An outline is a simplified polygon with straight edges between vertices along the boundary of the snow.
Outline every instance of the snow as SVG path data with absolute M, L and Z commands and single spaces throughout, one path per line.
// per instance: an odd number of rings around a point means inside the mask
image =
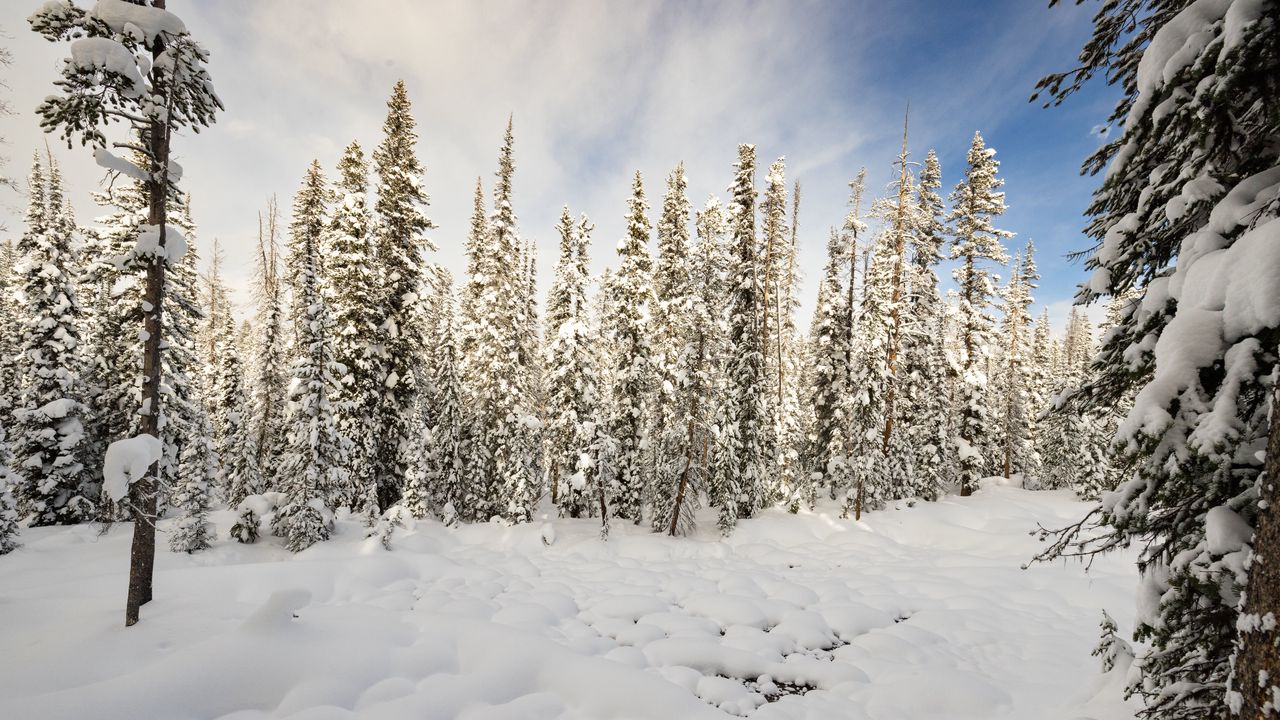
M 150 182 L 149 174 L 130 161 L 116 155 L 104 148 L 96 148 L 93 153 L 96 164 L 107 170 L 120 173 L 130 178 L 143 182 Z
M 112 500 L 118 502 L 124 499 L 128 492 L 129 485 L 144 477 L 149 467 L 160 459 L 162 452 L 162 442 L 150 434 L 141 434 L 134 437 L 112 442 L 108 447 L 104 457 L 103 474 L 104 478 L 103 489 Z
M 1239 551 L 1252 540 L 1253 529 L 1248 522 L 1237 513 L 1226 506 L 1217 506 L 1207 512 L 1205 518 L 1207 550 L 1212 554 L 1220 556 Z
M 23 649 L 0 654 L 0 693 L 6 716 L 33 719 L 191 717 L 251 720 L 270 718 L 529 718 L 575 720 L 728 718 L 858 720 L 1131 719 L 1136 710 L 1090 655 L 1103 606 L 1129 631 L 1135 590 L 1131 553 L 1100 558 L 1087 576 L 1077 564 L 1020 567 L 1040 546 L 1027 530 L 1073 521 L 1088 507 L 1068 495 L 987 484 L 974 496 L 870 513 L 858 525 L 840 518 L 836 503 L 794 516 L 775 509 L 741 522 L 732 538 L 721 540 L 710 515 L 694 537 L 674 539 L 623 523 L 602 543 L 596 520 L 558 520 L 514 526 L 480 524 L 448 529 L 438 522 L 405 520 L 388 552 L 355 515 L 340 516 L 334 538 L 295 555 L 266 533 L 252 546 L 226 539 L 234 512 L 212 514 L 220 532 L 212 550 L 195 555 L 159 553 L 154 597 L 133 629 L 121 627 L 130 530 L 119 522 L 103 536 L 94 525 L 24 530 L 25 547 L 0 559 L 0 647 Z
M 148 256 L 163 255 L 171 265 L 178 263 L 186 253 L 188 249 L 188 245 L 184 235 L 179 229 L 171 225 L 166 225 L 164 247 L 160 248 L 160 234 L 158 225 L 142 225 L 133 252 L 136 257 L 144 258 Z
M 146 92 L 145 83 L 139 69 L 134 55 L 120 43 L 112 39 L 103 37 L 88 37 L 75 40 L 70 47 L 71 55 L 70 62 L 81 69 L 99 70 L 121 76 L 129 82 L 130 87 L 125 94 L 131 97 L 139 97 Z
M 157 34 L 177 35 L 186 33 L 186 26 L 179 17 L 165 10 L 131 3 L 124 0 L 98 0 L 95 6 L 88 14 L 104 22 L 113 32 L 143 38 L 149 44 L 154 41 Z

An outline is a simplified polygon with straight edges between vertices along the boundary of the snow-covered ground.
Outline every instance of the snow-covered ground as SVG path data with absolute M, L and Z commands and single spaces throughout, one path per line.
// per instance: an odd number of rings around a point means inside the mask
M 36 529 L 23 534 L 24 548 L 0 559 L 0 714 L 8 718 L 98 720 L 216 718 L 541 720 L 555 718 L 782 718 L 1113 720 L 1132 718 L 1136 706 L 1120 701 L 1121 669 L 1105 676 L 1092 656 L 1102 607 L 1130 631 L 1135 582 L 1131 556 L 1103 557 L 1086 576 L 1079 564 L 1019 568 L 1039 546 L 1027 530 L 1078 518 L 1085 506 L 1066 495 L 989 485 L 975 496 L 872 513 L 860 523 L 839 519 L 833 507 L 794 517 L 778 510 L 742 523 L 727 542 L 709 534 L 674 540 L 615 523 L 610 541 L 602 544 L 593 521 L 561 521 L 510 528 L 494 525 L 448 529 L 433 521 L 398 530 L 390 552 L 352 520 L 342 521 L 334 539 L 292 556 L 271 537 L 249 546 L 225 540 L 232 516 L 219 513 L 219 543 L 197 556 L 159 554 L 154 599 L 135 628 L 122 627 L 130 529 L 122 525 L 100 538 L 95 527 Z

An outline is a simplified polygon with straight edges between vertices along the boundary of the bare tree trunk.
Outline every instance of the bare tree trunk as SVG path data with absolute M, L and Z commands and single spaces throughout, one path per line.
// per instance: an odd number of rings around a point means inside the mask
M 1231 688 L 1240 694 L 1242 701 L 1238 716 L 1255 719 L 1280 717 L 1280 708 L 1276 708 L 1276 695 L 1280 690 L 1280 629 L 1274 619 L 1280 618 L 1280 517 L 1275 504 L 1280 501 L 1277 484 L 1280 480 L 1280 417 L 1280 387 L 1273 392 L 1269 438 L 1259 500 L 1259 512 L 1252 542 L 1253 551 L 1241 620 L 1256 619 L 1254 623 L 1238 622 L 1237 650 L 1231 681 Z
M 159 240 L 157 253 L 148 259 L 143 297 L 143 324 L 144 330 L 141 432 L 159 438 L 162 332 L 162 316 L 166 263 L 165 257 L 168 185 L 169 125 L 166 112 L 164 120 L 151 120 L 147 138 L 151 174 L 146 185 L 149 198 L 149 224 L 158 228 Z M 130 557 L 130 568 L 125 623 L 129 627 L 139 622 L 140 606 L 152 600 L 152 585 L 155 551 L 155 524 L 157 516 L 158 462 L 131 487 L 132 516 L 134 525 Z M 160 69 L 152 69 L 153 94 L 163 97 L 167 94 Z M 153 52 L 153 60 L 158 59 L 164 50 L 163 42 L 157 38 Z M 155 0 L 154 7 L 164 8 L 165 0 Z

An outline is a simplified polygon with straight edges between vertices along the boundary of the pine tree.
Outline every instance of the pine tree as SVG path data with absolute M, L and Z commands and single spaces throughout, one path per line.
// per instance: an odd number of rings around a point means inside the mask
M 1010 232 L 994 228 L 991 220 L 1005 211 L 1004 192 L 998 192 L 1004 181 L 996 177 L 999 164 L 994 158 L 995 151 L 986 147 L 980 133 L 975 133 L 968 155 L 968 167 L 964 178 L 951 194 L 952 210 L 949 216 L 955 235 L 951 250 L 951 259 L 961 261 L 953 276 L 959 288 L 959 332 L 962 350 L 961 363 L 963 370 L 958 401 L 961 418 L 955 442 L 959 466 L 960 495 L 969 496 L 988 469 L 982 449 L 989 444 L 993 431 L 988 404 L 987 362 L 992 350 L 992 318 L 990 311 L 992 275 L 984 263 L 1005 263 L 1008 259 L 1000 240 L 1013 236 Z
M 12 492 L 20 479 L 10 468 L 12 456 L 5 432 L 5 426 L 0 423 L 0 556 L 11 552 L 20 546 L 18 538 L 19 529 L 16 505 Z
M 439 298 L 431 377 L 433 407 L 432 422 L 426 434 L 426 466 L 421 474 L 426 493 L 421 493 L 419 503 L 405 503 L 416 518 L 424 516 L 424 499 L 439 509 L 448 524 L 459 518 L 473 516 L 476 500 L 473 489 L 464 474 L 463 460 L 466 449 L 465 425 L 462 404 L 462 389 L 457 344 L 456 321 L 454 316 L 452 282 L 448 274 L 441 272 L 436 293 Z
M 615 277 L 612 334 L 615 348 L 610 407 L 606 433 L 617 446 L 608 466 L 604 469 L 612 513 L 616 517 L 640 523 L 648 489 L 649 475 L 644 446 L 647 417 L 653 380 L 650 310 L 654 303 L 651 261 L 648 248 L 650 229 L 641 175 L 636 172 L 628 205 L 626 237 L 619 243 L 620 266 Z
M 1087 232 L 1096 243 L 1085 265 L 1094 273 L 1076 297 L 1081 303 L 1138 290 L 1142 300 L 1107 337 L 1094 362 L 1091 382 L 1065 402 L 1089 409 L 1113 407 L 1126 394 L 1136 391 L 1135 405 L 1119 429 L 1116 446 L 1133 472 L 1079 527 L 1059 534 L 1049 552 L 1087 553 L 1137 543 L 1143 589 L 1135 636 L 1142 644 L 1131 689 L 1144 698 L 1143 717 L 1164 720 L 1272 717 L 1278 684 L 1280 665 L 1269 632 L 1257 632 L 1252 612 L 1240 614 L 1240 589 L 1251 605 L 1274 587 L 1263 583 L 1256 595 L 1247 572 L 1249 528 L 1261 530 L 1259 497 L 1272 498 L 1263 467 L 1274 459 L 1259 452 L 1276 417 L 1271 401 L 1280 341 L 1280 317 L 1275 312 L 1277 267 L 1260 248 L 1274 247 L 1280 162 L 1280 42 L 1276 6 L 1238 2 L 1153 4 L 1127 0 L 1100 9 L 1079 69 L 1043 79 L 1040 85 L 1058 103 L 1100 72 L 1124 89 L 1110 120 L 1121 132 L 1084 163 L 1087 170 L 1107 172 L 1094 195 Z M 1246 638 L 1244 673 L 1228 683 L 1238 634 Z M 1244 525 L 1225 541 L 1208 527 Z M 1254 548 L 1269 557 L 1274 547 Z
M 253 334 L 253 384 L 250 392 L 252 445 L 254 449 L 255 467 L 252 477 L 259 484 L 245 490 L 248 496 L 276 489 L 276 476 L 284 433 L 283 422 L 287 366 L 286 349 L 284 290 L 280 272 L 277 206 L 274 196 L 268 203 L 265 218 L 259 214 L 257 265 L 253 288 L 257 303 L 256 317 L 251 327 Z
M 672 415 L 660 440 L 664 456 L 669 459 L 657 472 L 652 502 L 654 531 L 684 536 L 694 531 L 694 513 L 698 508 L 701 494 L 707 483 L 715 410 L 718 404 L 719 364 L 723 341 L 720 322 L 725 302 L 725 253 L 723 239 L 726 230 L 719 202 L 712 199 L 697 216 L 698 242 L 691 257 L 686 249 L 688 299 L 683 337 L 678 339 L 671 378 L 673 389 Z
M 19 278 L 16 271 L 19 259 L 13 240 L 4 240 L 0 245 L 0 426 L 13 427 L 12 413 L 18 398 L 17 358 L 18 352 L 17 341 L 20 336 L 20 326 L 19 307 L 16 300 Z
M 181 171 L 170 159 L 171 141 L 185 130 L 210 126 L 222 104 L 204 67 L 209 54 L 188 32 L 182 20 L 164 10 L 164 0 L 157 0 L 132 13 L 90 14 L 68 3 L 47 3 L 28 19 L 32 29 L 54 43 L 90 34 L 103 50 L 89 58 L 77 53 L 62 66 L 57 94 L 47 97 L 37 109 L 43 127 L 50 132 L 59 129 L 70 147 L 75 139 L 92 146 L 98 163 L 116 170 L 125 166 L 130 176 L 145 180 L 149 231 L 139 236 L 135 257 L 146 266 L 143 300 L 141 433 L 157 437 L 163 424 L 160 414 L 164 350 L 163 321 L 166 270 L 172 259 L 167 214 Z M 129 627 L 139 620 L 141 606 L 151 600 L 158 497 L 153 479 L 146 475 L 130 488 L 135 525 L 125 623 Z M 140 154 L 142 165 L 115 156 L 107 147 L 106 127 L 121 121 L 127 129 L 125 144 Z M 181 241 L 175 237 L 172 249 L 181 249 Z
M 368 166 L 361 146 L 353 141 L 344 151 L 339 161 L 333 208 L 326 233 L 322 269 L 335 328 L 334 345 L 335 360 L 345 368 L 340 396 L 331 400 L 336 410 L 340 432 L 352 441 L 348 461 L 349 481 L 340 494 L 340 504 L 356 510 L 367 510 L 376 504 L 376 483 L 372 460 L 374 433 L 369 431 L 376 423 L 383 371 L 377 346 L 380 318 L 378 312 L 379 278 L 371 215 L 367 202 Z
M 376 209 L 378 221 L 374 231 L 379 269 L 383 281 L 378 293 L 378 342 L 381 371 L 379 404 L 373 427 L 375 443 L 371 457 L 379 510 L 384 512 L 399 499 L 412 458 L 408 456 L 416 409 L 418 364 L 425 353 L 425 341 L 419 321 L 419 303 L 425 288 L 423 250 L 435 250 L 434 244 L 421 234 L 435 226 L 420 209 L 429 201 L 422 184 L 423 168 L 416 155 L 417 132 L 403 80 L 395 83 L 383 128 L 384 137 L 373 156 L 378 183 Z
M 589 237 L 592 227 L 585 215 L 576 225 L 565 207 L 557 227 L 560 238 L 560 255 L 554 280 L 548 295 L 546 319 L 546 354 L 547 406 L 550 411 L 545 435 L 547 464 L 553 488 L 553 498 L 563 517 L 582 517 L 591 515 L 596 493 L 594 469 L 584 459 L 589 457 L 594 428 L 597 424 L 598 388 L 594 374 L 587 301 Z
M 732 236 L 730 252 L 727 349 L 728 359 L 726 395 L 718 417 L 719 437 L 716 445 L 709 487 L 712 503 L 720 508 L 720 530 L 729 533 L 739 518 L 750 517 L 765 504 L 764 489 L 769 462 L 766 437 L 768 430 L 764 402 L 768 389 L 764 363 L 758 248 L 755 226 L 756 193 L 754 188 L 755 146 L 744 144 L 740 146 L 729 214 Z
M 466 363 L 464 370 L 471 409 L 466 474 L 477 490 L 476 519 L 487 520 L 499 514 L 514 522 L 529 521 L 540 491 L 538 485 L 538 450 L 536 410 L 529 395 L 532 385 L 526 343 L 517 324 L 523 311 L 518 305 L 527 298 L 527 267 L 512 262 L 523 246 L 511 200 L 514 170 L 512 121 L 507 122 L 494 192 L 494 211 L 486 224 L 479 215 L 473 218 L 472 236 L 468 244 L 468 266 L 472 274 L 464 291 L 462 346 Z M 477 214 L 483 205 L 477 200 Z
M 782 335 L 784 317 L 791 313 L 790 307 L 783 308 L 784 284 L 789 281 L 789 272 L 794 272 L 791 250 L 787 245 L 785 158 L 779 158 L 772 163 L 766 176 L 766 186 L 760 205 L 762 226 L 763 260 L 759 275 L 761 287 L 761 315 L 760 322 L 765 373 L 769 390 L 762 399 L 769 424 L 764 435 L 765 451 L 770 460 L 764 493 L 765 503 L 771 504 L 791 497 L 794 491 L 795 469 L 788 459 L 791 455 L 793 438 L 786 431 L 789 409 L 784 407 L 783 375 L 785 358 L 791 339 Z
M 27 229 L 18 242 L 21 297 L 27 311 L 19 342 L 18 376 L 22 387 L 14 414 L 14 450 L 16 470 L 20 473 L 19 506 L 32 525 L 72 524 L 93 517 L 93 489 L 89 485 L 89 473 L 83 464 L 84 424 L 83 387 L 78 356 L 80 312 L 75 290 L 72 242 L 75 225 L 62 194 L 61 179 L 56 166 L 51 161 L 47 183 L 37 155 L 29 179 L 30 198 L 26 216 Z
M 804 344 L 798 333 L 795 319 L 799 306 L 800 275 L 797 267 L 800 185 L 798 181 L 794 184 L 789 242 L 775 256 L 780 276 L 780 284 L 772 306 L 774 346 L 774 372 L 776 376 L 776 391 L 775 434 L 776 438 L 775 461 L 779 492 L 791 512 L 797 512 L 814 494 L 810 476 L 803 472 L 801 454 L 805 444 L 805 429 L 810 423 L 801 397 L 806 360 Z
M 197 270 L 196 229 L 192 216 L 189 196 L 184 196 L 168 213 L 175 239 L 182 237 L 187 249 L 175 263 L 172 254 L 165 282 L 166 305 L 162 317 L 167 336 L 167 350 L 162 359 L 166 388 L 160 397 L 162 424 L 160 434 L 164 450 L 158 466 L 162 490 L 170 490 L 169 501 L 181 510 L 176 529 L 170 540 L 171 549 L 180 552 L 194 552 L 207 548 L 212 531 L 207 520 L 211 486 L 216 480 L 218 461 L 214 448 L 212 426 L 202 399 L 199 383 L 203 368 L 199 350 L 199 329 L 205 320 L 200 301 L 199 275 Z
M 1030 382 L 1032 355 L 1030 307 L 1034 300 L 1032 295 L 1038 275 L 1034 261 L 1034 245 L 1029 241 L 1023 253 L 1015 259 L 1010 280 L 1001 293 L 1002 323 L 1001 337 L 1003 344 L 996 382 L 998 425 L 997 435 L 1000 439 L 1003 475 L 1008 478 L 1017 473 L 1027 476 L 1034 467 L 1032 442 L 1034 422 Z
M 273 532 L 286 539 L 286 547 L 295 553 L 329 537 L 333 523 L 332 509 L 347 486 L 347 455 L 350 443 L 340 430 L 332 400 L 340 395 L 343 368 L 335 359 L 333 323 L 321 287 L 320 260 L 329 194 L 318 160 L 311 165 L 294 200 L 286 280 L 291 290 L 292 360 L 285 421 L 286 433 L 280 457 L 278 486 L 284 501 L 273 517 Z
M 813 422 L 808 438 L 805 464 L 816 479 L 813 483 L 815 495 L 818 484 L 826 486 L 832 499 L 842 487 L 840 468 L 843 452 L 840 443 L 844 424 L 841 402 L 848 377 L 848 358 L 843 330 L 845 318 L 844 307 L 845 292 L 841 274 L 846 262 L 846 245 L 832 227 L 827 244 L 827 260 L 819 289 L 809 340 L 811 363 L 808 402 Z M 808 505 L 813 506 L 815 498 L 809 498 Z
M 890 444 L 890 456 L 901 457 L 905 469 L 896 496 L 937 499 L 950 474 L 946 427 L 950 415 L 945 393 L 939 391 L 948 384 L 948 368 L 944 348 L 947 326 L 947 318 L 936 269 L 940 261 L 945 232 L 942 201 L 937 191 L 941 186 L 940 166 L 935 152 L 930 150 L 921 171 L 917 192 L 917 207 L 911 230 L 912 256 L 907 271 L 908 292 L 901 335 L 901 362 L 898 374 L 898 397 L 894 409 L 899 429 Z
M 224 317 L 225 328 L 221 334 L 220 348 L 217 355 L 219 363 L 216 384 L 216 396 L 213 406 L 216 434 L 216 450 L 221 462 L 219 483 L 229 507 L 234 509 L 259 486 L 256 458 L 251 436 L 249 401 L 245 390 L 245 371 L 240 348 L 235 335 L 233 316 L 229 314 Z

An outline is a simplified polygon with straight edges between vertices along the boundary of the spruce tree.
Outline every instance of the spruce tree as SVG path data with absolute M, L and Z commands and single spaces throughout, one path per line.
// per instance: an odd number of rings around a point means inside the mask
M 215 421 L 217 454 L 220 460 L 220 474 L 219 483 L 228 506 L 234 509 L 259 486 L 256 458 L 252 441 L 249 403 L 245 387 L 246 376 L 240 348 L 236 338 L 233 317 L 229 314 L 224 317 L 224 327 L 217 356 L 219 363 L 216 382 L 216 395 L 212 410 Z
M 448 273 L 442 272 L 437 281 L 437 330 L 433 344 L 430 383 L 432 387 L 432 421 L 425 434 L 425 467 L 422 474 L 425 493 L 420 493 L 418 503 L 405 503 L 416 518 L 425 516 L 424 506 L 427 501 L 438 508 L 442 517 L 450 524 L 458 518 L 473 516 L 476 502 L 473 489 L 464 473 L 463 460 L 467 441 L 464 415 L 460 366 L 457 344 L 456 319 L 454 313 L 452 282 Z
M 649 313 L 654 303 L 651 260 L 648 247 L 651 226 L 646 214 L 648 207 L 644 194 L 642 176 L 637 172 L 632 183 L 632 194 L 628 201 L 627 234 L 618 246 L 620 265 L 614 279 L 612 334 L 615 349 L 607 433 L 616 447 L 607 466 L 602 468 L 609 491 L 611 511 L 614 516 L 640 524 L 650 473 L 644 447 L 646 425 L 654 376 L 652 366 L 653 354 Z
M 401 496 L 406 474 L 413 460 L 409 455 L 418 390 L 416 383 L 420 360 L 425 355 L 425 340 L 419 320 L 419 306 L 424 290 L 424 250 L 435 250 L 434 244 L 422 234 L 435 226 L 421 211 L 429 200 L 422 183 L 423 169 L 416 155 L 417 131 L 404 83 L 398 80 L 388 101 L 382 141 L 373 154 L 377 186 L 375 239 L 381 283 L 377 300 L 380 398 L 372 432 L 375 439 L 371 458 L 379 511 L 385 512 Z
M 355 510 L 366 510 L 376 503 L 376 482 L 372 460 L 374 433 L 370 431 L 376 424 L 383 371 L 378 346 L 380 272 L 368 201 L 368 166 L 361 146 L 353 141 L 344 151 L 338 163 L 338 175 L 334 188 L 334 203 L 326 234 L 322 268 L 335 330 L 333 339 L 335 360 L 345 368 L 340 395 L 333 399 L 341 433 L 352 441 L 348 461 L 349 480 L 340 493 L 340 504 Z
M 725 227 L 719 202 L 713 199 L 697 215 L 697 244 L 692 253 L 686 252 L 689 291 L 683 337 L 678 340 L 671 378 L 673 385 L 671 415 L 660 441 L 667 461 L 656 475 L 652 503 L 653 530 L 674 536 L 690 534 L 695 528 L 694 520 L 702 492 L 706 488 L 711 449 L 714 441 L 713 425 L 719 392 L 719 366 L 723 340 L 720 321 L 725 301 L 725 252 L 723 238 Z
M 846 245 L 833 227 L 827 242 L 827 259 L 810 330 L 810 361 L 808 403 L 813 424 L 808 434 L 805 465 L 814 478 L 811 482 L 815 494 L 818 486 L 826 486 L 832 500 L 843 486 L 839 469 L 842 462 L 841 438 L 843 431 L 843 409 L 841 403 L 848 378 L 848 358 L 844 335 L 844 290 L 842 271 L 846 264 Z M 815 499 L 810 498 L 807 502 L 811 508 Z
M 758 245 L 755 229 L 756 192 L 754 187 L 755 147 L 744 143 L 739 148 L 735 179 L 730 188 L 732 199 L 728 212 L 731 231 L 730 264 L 728 274 L 728 311 L 726 391 L 717 421 L 720 436 L 716 445 L 709 486 L 712 503 L 720 509 L 719 528 L 729 534 L 739 518 L 750 517 L 765 504 L 764 490 L 769 463 L 766 435 L 768 431 L 764 402 L 768 389 L 764 363 Z
M 20 509 L 32 525 L 73 524 L 93 517 L 93 489 L 89 484 L 90 474 L 83 462 L 85 439 L 83 388 L 78 354 L 80 310 L 76 294 L 72 241 L 75 225 L 63 197 L 60 175 L 51 161 L 47 180 L 37 155 L 29 179 L 29 202 L 26 214 L 27 229 L 18 242 L 20 290 L 26 316 L 21 326 L 17 374 L 22 388 L 14 412 L 14 464 L 21 477 L 18 499 Z
M 898 397 L 894 409 L 899 429 L 891 444 L 890 455 L 905 458 L 901 461 L 906 469 L 896 493 L 898 497 L 937 498 L 950 475 L 947 427 L 949 408 L 942 390 L 948 383 L 949 368 L 944 349 L 947 326 L 946 308 L 940 292 L 937 272 L 945 231 L 942 200 L 936 191 L 941 187 L 940 166 L 935 152 L 930 150 L 922 167 L 917 188 L 917 208 L 911 232 L 911 261 L 907 270 L 908 291 L 901 337 L 901 362 L 898 373 Z
M 553 486 L 553 498 L 562 517 L 583 517 L 592 515 L 596 493 L 594 469 L 588 461 L 594 428 L 597 423 L 598 387 L 594 373 L 587 299 L 589 237 L 592 227 L 585 215 L 576 224 L 565 207 L 557 226 L 560 242 L 560 254 L 553 283 L 548 295 L 545 336 L 547 343 L 545 363 L 547 386 L 547 407 L 550 413 L 546 430 L 546 462 Z
M 986 147 L 980 132 L 975 134 L 967 157 L 968 165 L 964 179 L 957 185 L 951 196 L 952 208 L 949 218 L 954 234 L 950 258 L 961 263 L 952 273 L 959 289 L 959 323 L 962 375 L 960 379 L 958 403 L 960 419 L 955 445 L 959 470 L 960 495 L 969 496 L 989 468 L 982 450 L 989 444 L 994 431 L 989 405 L 987 362 L 992 352 L 993 319 L 990 313 L 992 274 L 986 263 L 1002 264 L 1008 261 L 1001 239 L 1012 237 L 1012 233 L 994 227 L 991 221 L 1005 211 L 1004 193 L 999 191 L 1004 182 L 996 176 L 1000 164 L 994 159 L 995 151 Z
M 259 215 L 256 267 L 253 289 L 257 303 L 255 320 L 250 327 L 252 334 L 252 387 L 250 391 L 252 444 L 255 458 L 255 470 L 251 477 L 259 484 L 246 490 L 247 496 L 276 490 L 276 476 L 284 433 L 283 421 L 287 370 L 284 289 L 280 275 L 278 210 L 276 200 L 273 196 L 268 204 L 265 216 Z
M 1100 72 L 1124 90 L 1109 120 L 1120 132 L 1084 163 L 1087 171 L 1106 171 L 1090 207 L 1088 233 L 1095 243 L 1086 264 L 1093 274 L 1076 296 L 1081 303 L 1138 290 L 1142 300 L 1107 337 L 1093 364 L 1092 381 L 1063 404 L 1102 409 L 1136 390 L 1135 405 L 1119 428 L 1116 445 L 1133 471 L 1116 491 L 1106 495 L 1079 536 L 1066 531 L 1050 549 L 1087 552 L 1136 543 L 1143 586 L 1135 636 L 1146 648 L 1137 658 L 1132 689 L 1145 699 L 1144 717 L 1162 720 L 1274 717 L 1275 708 L 1258 702 L 1274 699 L 1280 685 L 1280 663 L 1268 632 L 1257 633 L 1253 613 L 1240 614 L 1240 590 L 1252 605 L 1274 586 L 1249 586 L 1247 529 L 1259 529 L 1260 495 L 1270 500 L 1269 455 L 1260 452 L 1277 415 L 1271 401 L 1280 336 L 1274 251 L 1277 215 L 1276 197 L 1280 176 L 1280 38 L 1276 5 L 1240 2 L 1156 4 L 1127 0 L 1104 6 L 1094 18 L 1094 31 L 1078 69 L 1043 79 L 1040 86 L 1058 103 Z M 1242 656 L 1271 662 L 1245 664 L 1244 675 L 1229 679 L 1237 635 L 1264 642 Z M 1258 533 L 1253 551 L 1271 557 L 1270 535 Z M 1244 527 L 1224 537 L 1214 527 Z
M 680 472 L 677 468 L 684 460 L 665 440 L 674 427 L 670 423 L 677 402 L 676 389 L 680 379 L 676 373 L 687 335 L 693 291 L 690 280 L 689 230 L 690 206 L 687 196 L 687 179 L 681 162 L 668 177 L 660 216 L 657 226 L 657 257 L 653 274 L 651 358 L 654 376 L 652 406 L 648 414 L 654 496 L 651 500 L 655 509 L 668 503 L 659 497 L 672 483 L 671 478 Z M 656 513 L 653 518 L 656 528 L 659 522 Z
M 0 555 L 4 555 L 20 547 L 18 517 L 15 500 L 12 491 L 19 481 L 19 477 L 10 468 L 12 457 L 5 433 L 5 426 L 0 423 Z
M 278 488 L 284 497 L 272 520 L 273 533 L 285 538 L 287 548 L 295 553 L 329 537 L 333 522 L 332 507 L 342 496 L 347 483 L 347 455 L 349 442 L 339 427 L 332 400 L 340 395 L 343 367 L 335 360 L 334 328 L 320 282 L 321 249 L 326 223 L 327 187 L 318 160 L 311 165 L 294 200 L 286 278 L 291 292 L 290 322 L 293 327 L 284 438 L 278 475 Z
M 0 426 L 13 427 L 13 410 L 17 402 L 18 392 L 17 360 L 18 350 L 17 341 L 20 336 L 20 326 L 19 307 L 16 296 L 18 290 L 19 278 L 16 271 L 19 260 L 16 247 L 12 240 L 7 239 L 0 243 Z

